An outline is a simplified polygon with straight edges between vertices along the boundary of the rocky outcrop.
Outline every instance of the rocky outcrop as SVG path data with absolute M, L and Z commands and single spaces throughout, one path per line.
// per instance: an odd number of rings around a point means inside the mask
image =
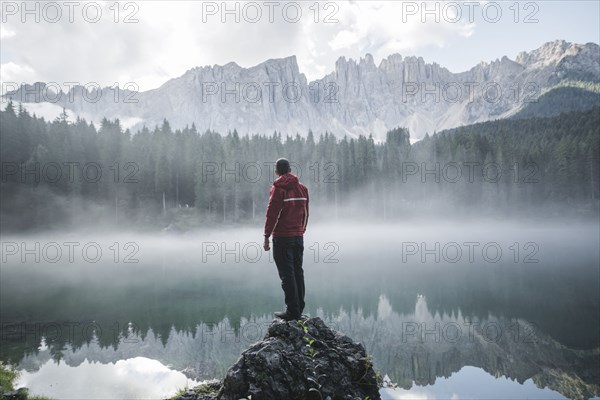
M 324 399 L 380 399 L 378 381 L 369 356 L 361 344 L 338 332 L 332 330 L 319 318 L 308 318 L 304 317 L 300 320 L 287 322 L 277 319 L 272 322 L 264 339 L 244 351 L 239 359 L 228 371 L 218 391 L 218 384 L 212 383 L 188 390 L 175 399 L 181 400 L 204 400 L 221 399 L 225 400 L 252 399 L 279 400 Z

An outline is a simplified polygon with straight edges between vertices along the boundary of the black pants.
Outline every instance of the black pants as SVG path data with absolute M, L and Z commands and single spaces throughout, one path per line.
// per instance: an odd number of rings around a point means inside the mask
M 302 235 L 295 237 L 273 237 L 273 255 L 278 271 L 285 297 L 285 302 L 288 312 L 293 315 L 297 315 L 301 314 L 305 306 L 304 299 L 305 292 L 303 264 L 303 252 L 304 248 Z

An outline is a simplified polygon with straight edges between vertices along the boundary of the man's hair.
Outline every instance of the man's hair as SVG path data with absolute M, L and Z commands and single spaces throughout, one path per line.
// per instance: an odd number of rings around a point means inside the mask
M 279 158 L 276 162 L 276 168 L 279 174 L 282 175 L 291 171 L 290 166 L 290 164 L 288 160 L 284 158 Z

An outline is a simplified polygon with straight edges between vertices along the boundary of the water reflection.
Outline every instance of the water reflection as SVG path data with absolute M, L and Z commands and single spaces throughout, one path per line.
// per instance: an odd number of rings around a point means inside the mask
M 199 383 L 188 378 L 183 374 L 170 369 L 158 361 L 142 357 L 137 357 L 124 360 L 120 359 L 113 363 L 101 363 L 85 359 L 74 365 L 62 362 L 55 362 L 50 360 L 42 361 L 44 354 L 40 353 L 36 362 L 42 362 L 35 371 L 26 370 L 22 371 L 19 378 L 19 386 L 27 386 L 33 394 L 45 396 L 56 399 L 81 399 L 85 398 L 100 399 L 134 399 L 165 398 L 174 394 L 179 388 L 190 387 Z
M 561 394 L 549 389 L 538 389 L 531 379 L 519 384 L 506 377 L 495 377 L 478 368 L 466 366 L 448 378 L 439 378 L 435 384 L 422 387 L 416 386 L 409 390 L 398 388 L 393 389 L 385 388 L 380 391 L 383 400 L 412 400 L 445 399 L 457 400 L 462 399 L 497 399 L 500 392 L 503 399 L 513 399 L 517 400 L 528 399 L 541 399 L 545 400 L 556 399 L 565 399 Z
M 476 367 L 493 377 L 500 378 L 499 385 L 508 387 L 531 380 L 535 385 L 528 384 L 515 391 L 519 395 L 551 397 L 548 391 L 536 392 L 535 388 L 548 388 L 570 398 L 587 398 L 599 395 L 598 351 L 574 350 L 567 348 L 523 320 L 491 316 L 485 319 L 471 319 L 463 317 L 460 312 L 456 315 L 433 314 L 429 311 L 426 297 L 420 296 L 416 299 L 413 314 L 397 314 L 384 294 L 380 296 L 376 315 L 365 315 L 362 310 L 340 311 L 335 317 L 328 319 L 320 308 L 316 313 L 331 326 L 362 342 L 374 357 L 375 367 L 384 373 L 402 389 L 412 389 L 419 393 L 419 387 L 434 386 L 439 379 L 443 382 L 453 376 L 464 376 L 464 366 Z M 59 350 L 61 362 L 71 367 L 81 367 L 75 376 L 95 373 L 90 367 L 113 363 L 126 370 L 132 365 L 121 361 L 139 358 L 161 362 L 148 372 L 155 375 L 153 380 L 162 381 L 156 370 L 165 375 L 175 371 L 157 367 L 167 365 L 194 380 L 201 380 L 223 375 L 227 367 L 239 357 L 240 352 L 264 335 L 272 317 L 267 315 L 244 318 L 235 326 L 226 318 L 215 324 L 198 324 L 193 331 L 178 331 L 173 327 L 165 339 L 151 329 L 143 335 L 131 332 L 114 346 L 102 347 L 95 336 L 87 343 L 78 348 L 67 346 Z M 49 391 L 48 380 L 57 349 L 53 349 L 42 340 L 42 346 L 36 351 L 27 353 L 21 361 L 21 366 L 27 373 L 24 381 L 35 390 Z M 458 393 L 477 393 L 476 397 L 483 398 L 487 392 L 479 379 L 454 389 Z M 106 387 L 120 386 L 119 372 L 114 372 L 102 382 L 111 382 L 103 389 L 99 388 L 93 397 L 107 399 Z M 87 393 L 96 389 L 84 384 L 79 392 L 77 387 L 68 386 L 70 393 Z M 183 387 L 186 379 L 172 380 L 163 377 L 167 389 L 171 381 Z M 142 384 L 145 377 L 127 373 L 131 378 Z M 443 383 L 432 392 L 445 389 Z M 36 387 L 38 379 L 41 383 L 47 387 Z M 482 376 L 476 372 L 470 372 L 475 376 Z M 139 393 L 152 394 L 145 390 Z
M 404 396 L 409 389 L 411 396 L 477 398 L 491 397 L 551 398 L 558 394 L 578 399 L 600 395 L 600 324 L 596 315 L 600 312 L 598 226 L 528 228 L 520 226 L 475 230 L 471 227 L 437 226 L 410 232 L 398 226 L 355 231 L 336 228 L 318 229 L 306 242 L 307 312 L 363 343 L 374 358 L 375 367 L 400 386 L 393 396 Z M 170 371 L 180 373 L 177 384 L 184 387 L 183 376 L 197 381 L 222 376 L 245 348 L 262 337 L 272 319 L 272 311 L 282 308 L 282 295 L 274 265 L 268 258 L 255 263 L 243 256 L 239 263 L 221 251 L 208 258 L 201 250 L 205 243 L 226 243 L 224 249 L 236 249 L 233 243 L 255 243 L 254 230 L 229 232 L 209 232 L 173 238 L 137 237 L 139 263 L 108 262 L 51 264 L 10 262 L 2 264 L 0 359 L 18 363 L 29 386 L 47 394 L 55 372 L 64 376 L 61 385 L 102 365 L 109 369 L 106 384 L 97 396 L 78 393 L 80 397 L 136 397 L 129 392 L 119 392 L 114 368 L 130 372 L 141 359 L 150 377 L 169 386 Z M 470 263 L 402 262 L 398 252 L 403 241 L 435 243 L 445 237 L 461 243 L 477 238 L 509 249 L 512 244 L 532 241 L 539 245 L 539 264 L 514 263 L 510 257 L 493 264 Z M 132 241 L 129 237 L 112 236 L 101 243 L 103 248 Z M 486 382 L 487 376 L 502 388 L 493 393 L 477 382 Z M 63 237 L 51 239 L 60 243 L 75 239 Z M 324 246 L 337 237 L 333 250 Z M 325 256 L 334 257 L 337 262 L 324 263 Z M 446 390 L 456 384 L 456 394 Z M 151 359 L 160 364 L 144 364 Z

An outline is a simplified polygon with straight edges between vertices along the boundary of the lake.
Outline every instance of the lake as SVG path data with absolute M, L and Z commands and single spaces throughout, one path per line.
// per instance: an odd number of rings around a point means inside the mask
M 364 344 L 376 367 L 396 388 L 381 389 L 383 398 L 545 398 L 585 398 L 600 396 L 600 254 L 600 229 L 596 220 L 589 223 L 498 222 L 490 221 L 450 222 L 423 221 L 400 224 L 311 224 L 305 237 L 304 265 L 307 291 L 305 315 L 320 316 L 329 326 Z M 262 224 L 253 227 L 209 229 L 182 234 L 100 233 L 85 231 L 2 237 L 1 297 L 1 360 L 9 360 L 21 370 L 18 384 L 29 387 L 31 393 L 67 399 L 165 398 L 181 388 L 212 378 L 222 378 L 244 349 L 263 337 L 275 311 L 284 309 L 283 294 L 271 253 L 262 252 Z

